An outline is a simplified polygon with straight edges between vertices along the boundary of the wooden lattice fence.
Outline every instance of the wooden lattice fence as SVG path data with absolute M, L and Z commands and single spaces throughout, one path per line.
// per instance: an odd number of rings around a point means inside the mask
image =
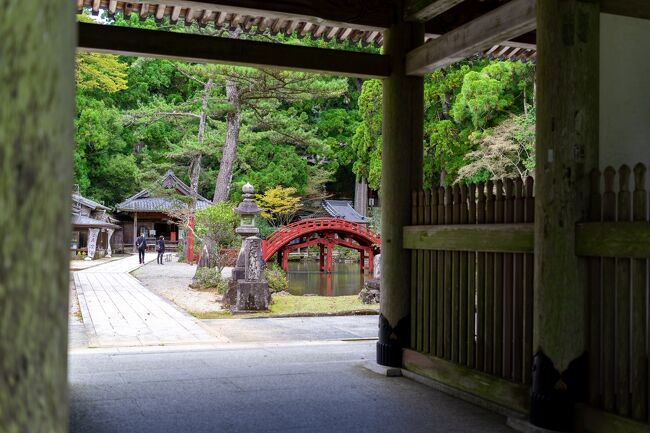
M 645 187 L 646 166 L 638 163 L 633 170 L 624 165 L 617 171 L 608 166 L 602 174 L 596 170 L 591 177 L 590 223 L 579 225 L 577 235 L 578 254 L 589 257 L 590 381 L 590 403 L 594 406 L 627 417 L 647 422 L 650 412 L 648 394 L 649 387 L 648 358 L 649 319 L 648 312 L 649 290 L 648 270 L 650 254 L 650 227 L 648 213 L 648 193 Z
M 511 179 L 468 186 L 464 185 L 414 192 L 412 199 L 412 226 L 405 229 L 404 238 L 405 248 L 412 249 L 411 316 L 411 349 L 516 383 L 529 384 L 531 379 L 533 283 L 533 223 L 534 211 L 533 178 L 524 181 Z

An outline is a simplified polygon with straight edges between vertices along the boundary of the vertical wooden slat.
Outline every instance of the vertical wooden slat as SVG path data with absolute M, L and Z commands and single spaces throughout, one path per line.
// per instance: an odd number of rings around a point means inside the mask
M 638 420 L 647 420 L 648 408 L 647 333 L 647 315 L 646 311 L 647 295 L 647 259 L 634 259 L 632 265 L 632 296 L 631 303 L 632 307 L 631 322 L 631 363 L 630 367 L 631 400 L 632 404 L 631 413 L 632 417 Z M 634 185 L 632 217 L 634 221 L 642 222 L 647 220 L 646 208 L 647 204 L 645 182 L 646 167 L 639 163 L 634 168 Z
M 486 320 L 485 313 L 485 292 L 486 286 L 485 263 L 486 253 L 482 252 L 477 252 L 477 268 L 476 279 L 477 301 L 477 307 L 476 324 L 477 328 L 476 361 L 476 368 L 482 371 L 486 371 L 485 358 L 485 324 Z M 478 196 L 477 201 L 477 224 L 483 224 L 486 220 L 486 207 L 485 184 L 479 183 L 477 189 Z
M 614 394 L 615 390 L 615 384 L 614 382 L 615 374 L 615 305 L 616 263 L 614 258 L 604 258 L 602 262 L 603 282 L 602 292 L 603 296 L 602 308 L 603 310 L 602 320 L 603 336 L 602 340 L 603 354 L 603 406 L 604 410 L 613 411 L 615 404 Z M 611 167 L 607 167 L 604 172 L 603 216 L 603 221 L 610 222 L 615 220 L 616 210 L 616 198 L 614 190 L 614 184 L 615 170 Z
M 504 322 L 503 329 L 503 377 L 510 379 L 514 379 L 513 370 L 513 281 L 513 253 L 503 253 L 503 264 L 504 282 L 503 287 L 504 293 L 503 297 L 504 301 L 503 307 L 504 311 L 503 318 Z M 513 183 L 512 179 L 507 179 L 504 184 L 505 188 L 504 213 L 504 223 L 513 223 L 514 219 L 514 206 Z
M 438 251 L 431 251 L 430 255 L 431 265 L 431 277 L 430 306 L 431 321 L 430 336 L 430 353 L 435 354 L 437 353 L 437 334 L 439 326 L 439 318 L 437 313 L 438 305 L 438 286 L 437 281 L 438 279 L 437 264 Z M 431 192 L 431 225 L 438 225 L 438 192 L 436 187 Z
M 411 251 L 411 314 L 410 321 L 411 325 L 410 332 L 411 337 L 410 342 L 410 346 L 412 349 L 416 349 L 417 333 L 417 287 L 417 251 Z M 418 205 L 417 201 L 418 197 L 417 191 L 412 191 L 411 198 L 411 225 L 417 225 L 417 215 Z
M 468 252 L 467 267 L 468 280 L 467 285 L 467 314 L 468 318 L 467 337 L 467 366 L 473 369 L 476 365 L 476 343 L 475 341 L 476 329 L 476 253 L 475 251 Z M 476 185 L 472 184 L 469 189 L 468 206 L 468 224 L 476 224 Z
M 513 361 L 513 379 L 518 382 L 522 382 L 523 374 L 523 316 L 524 303 L 523 294 L 524 285 L 523 276 L 523 254 L 516 252 L 513 256 Z M 524 216 L 523 182 L 519 178 L 514 181 L 514 192 L 513 221 L 516 223 L 523 223 Z
M 452 258 L 452 272 L 451 276 L 452 280 L 452 307 L 452 327 L 451 331 L 452 335 L 451 342 L 452 347 L 451 358 L 453 362 L 459 362 L 459 331 L 460 327 L 459 320 L 460 301 L 459 297 L 460 291 L 459 282 L 460 284 L 459 251 L 453 251 L 451 256 Z M 452 189 L 452 198 L 453 202 L 452 209 L 452 224 L 458 224 L 460 221 L 460 191 L 458 185 L 454 185 Z
M 445 292 L 444 280 L 445 262 L 445 251 L 436 251 L 437 259 L 437 315 L 438 327 L 436 331 L 436 353 L 438 357 L 444 357 L 444 340 L 445 330 L 444 326 L 445 316 L 444 310 Z M 445 195 L 445 191 L 443 187 L 438 188 L 438 224 L 445 224 L 445 209 L 444 205 Z
M 459 362 L 462 366 L 467 364 L 467 340 L 468 318 L 468 297 L 467 299 L 468 291 L 467 287 L 468 281 L 467 259 L 468 253 L 462 250 L 459 254 L 459 333 Z M 459 224 L 467 224 L 467 215 L 468 211 L 467 202 L 467 197 L 468 189 L 467 185 L 462 185 L 460 189 L 460 200 L 459 205 L 460 209 Z
M 486 287 L 485 292 L 485 371 L 491 374 L 495 372 L 494 365 L 495 322 L 494 317 L 495 308 L 494 301 L 494 284 L 495 280 L 494 269 L 494 253 L 486 253 L 485 268 L 485 283 Z M 486 187 L 486 224 L 493 224 L 495 215 L 495 205 L 494 186 L 492 181 L 488 181 Z
M 445 305 L 444 311 L 445 313 L 445 321 L 444 326 L 445 332 L 444 349 L 445 359 L 451 359 L 452 322 L 452 278 L 451 278 L 453 270 L 452 261 L 452 255 L 451 251 L 445 251 L 444 266 Z M 453 218 L 453 205 L 452 188 L 448 186 L 445 190 L 445 224 L 452 224 Z
M 631 260 L 627 258 L 618 258 L 616 266 L 617 270 L 616 293 L 616 354 L 617 392 L 616 400 L 618 413 L 623 416 L 628 416 L 630 411 L 629 389 L 630 333 L 630 314 L 631 310 L 630 303 L 631 284 L 630 275 Z M 622 222 L 631 221 L 631 197 L 629 188 L 630 168 L 624 164 L 619 171 L 618 213 L 617 220 Z
M 430 303 L 431 277 L 431 264 L 430 259 L 431 253 L 428 249 L 423 252 L 423 298 L 422 300 L 423 304 L 422 308 L 423 312 L 423 324 L 422 347 L 422 352 L 426 353 L 430 353 L 430 322 L 432 318 L 431 315 Z M 424 208 L 422 224 L 427 225 L 431 224 L 431 191 L 427 189 L 424 193 Z
M 416 321 L 416 332 L 417 336 L 416 341 L 416 349 L 419 353 L 423 351 L 423 339 L 424 319 L 423 302 L 424 282 L 423 278 L 424 274 L 423 264 L 424 252 L 423 250 L 416 250 L 417 260 L 417 264 L 416 268 L 417 280 L 416 307 L 416 312 L 417 316 Z M 417 224 L 422 224 L 424 217 L 424 191 L 420 190 L 417 197 L 418 205 Z
M 494 374 L 498 376 L 505 376 L 503 369 L 504 331 L 504 253 L 495 253 L 494 266 L 494 342 Z M 496 192 L 495 197 L 495 223 L 500 224 L 504 222 L 504 210 L 503 181 L 498 180 L 495 185 Z
M 599 407 L 601 403 L 602 393 L 602 356 L 601 341 L 602 337 L 601 330 L 601 308 L 602 304 L 601 281 L 601 258 L 592 256 L 589 260 L 589 307 L 590 311 L 589 318 L 589 330 L 590 334 L 589 341 L 589 371 L 590 375 L 589 386 L 589 400 L 592 405 Z M 600 182 L 601 174 L 599 170 L 596 169 L 591 172 L 590 186 L 591 190 L 590 195 L 590 213 L 589 217 L 590 221 L 597 222 L 601 221 L 602 215 L 602 206 Z
M 527 384 L 531 383 L 532 371 L 532 363 L 533 347 L 532 343 L 533 337 L 533 294 L 534 272 L 534 255 L 527 252 L 524 256 L 524 319 L 523 368 L 524 374 L 523 381 Z M 525 190 L 524 221 L 530 223 L 534 222 L 535 209 L 534 194 L 534 183 L 532 177 L 528 177 L 525 182 Z

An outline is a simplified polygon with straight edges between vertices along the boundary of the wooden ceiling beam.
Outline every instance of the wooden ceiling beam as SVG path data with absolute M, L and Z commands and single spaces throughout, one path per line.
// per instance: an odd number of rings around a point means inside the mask
M 406 61 L 406 74 L 411 75 L 422 76 L 426 73 L 458 61 L 515 37 L 531 31 L 536 28 L 536 0 L 514 0 L 498 8 L 419 47 L 408 53 Z
M 165 0 L 166 5 L 188 8 L 219 10 L 245 15 L 262 16 L 307 22 L 314 24 L 341 27 L 350 27 L 362 30 L 379 30 L 389 27 L 392 20 L 394 7 L 391 0 L 349 0 L 345 1 L 335 0 L 320 0 L 316 1 L 304 0 L 286 0 L 278 1 L 256 0 Z M 132 0 L 131 3 L 140 4 L 146 2 L 143 0 Z
M 611 14 L 629 17 L 650 20 L 650 2 L 647 0 L 601 0 L 601 12 Z
M 426 22 L 450 9 L 464 1 L 465 0 L 410 0 L 406 2 L 404 16 L 405 21 L 413 21 Z
M 384 78 L 390 74 L 390 60 L 388 56 L 374 54 L 299 46 L 180 33 L 83 23 L 78 23 L 78 50 L 125 55 L 174 59 L 200 63 L 220 63 L 265 68 L 272 68 L 368 78 Z

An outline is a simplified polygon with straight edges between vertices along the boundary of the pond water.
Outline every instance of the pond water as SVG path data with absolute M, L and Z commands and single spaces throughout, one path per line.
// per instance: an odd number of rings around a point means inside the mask
M 321 273 L 319 270 L 319 263 L 316 261 L 306 261 L 304 262 L 289 262 L 288 274 L 289 286 L 289 292 L 294 295 L 309 295 L 334 296 L 357 295 L 363 286 L 365 280 L 370 277 L 367 273 L 362 274 L 359 269 L 359 263 L 333 263 L 333 270 L 331 274 Z

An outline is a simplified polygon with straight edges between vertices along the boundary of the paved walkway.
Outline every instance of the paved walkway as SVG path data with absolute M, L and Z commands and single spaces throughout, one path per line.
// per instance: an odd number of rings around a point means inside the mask
M 84 324 L 88 335 L 90 347 L 100 347 L 213 343 L 225 340 L 212 335 L 195 319 L 176 307 L 170 302 L 146 289 L 142 284 L 129 273 L 139 267 L 137 256 L 131 256 L 123 259 L 111 262 L 74 273 L 73 276 Z M 156 254 L 146 254 L 146 262 L 155 261 Z
M 209 350 L 189 350 L 183 347 L 122 349 L 118 352 L 101 349 L 70 354 L 69 373 L 71 413 L 71 433 L 149 433 L 278 432 L 307 433 L 340 432 L 395 433 L 511 433 L 503 417 L 449 396 L 406 378 L 389 378 L 367 371 L 361 364 L 375 357 L 375 342 L 340 342 L 295 346 L 222 348 Z

